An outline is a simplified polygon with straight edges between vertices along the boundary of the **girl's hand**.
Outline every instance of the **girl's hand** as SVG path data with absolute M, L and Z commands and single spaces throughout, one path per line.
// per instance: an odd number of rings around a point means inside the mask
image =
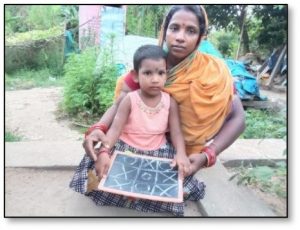
M 101 153 L 100 155 L 99 153 L 97 160 L 95 162 L 95 167 L 96 173 L 100 180 L 102 177 L 106 177 L 110 164 L 110 157 L 108 153 Z
M 172 167 L 178 166 L 179 176 L 182 179 L 187 176 L 191 174 L 190 171 L 190 166 L 191 166 L 190 162 L 188 158 L 185 154 L 176 154 L 174 159 L 173 160 L 171 164 L 171 168 Z

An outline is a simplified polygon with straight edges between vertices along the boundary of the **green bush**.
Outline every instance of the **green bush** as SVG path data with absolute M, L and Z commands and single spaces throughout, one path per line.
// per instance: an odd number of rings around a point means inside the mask
M 18 142 L 22 140 L 22 137 L 18 135 L 11 132 L 5 132 L 5 142 Z
M 116 65 L 114 65 L 112 54 L 107 50 L 103 50 L 99 53 L 96 48 L 88 48 L 80 54 L 72 54 L 68 59 L 64 67 L 65 75 L 64 107 L 67 113 L 73 116 L 77 116 L 81 117 L 86 115 L 91 117 L 96 116 L 98 117 L 105 112 L 108 107 L 112 104 L 116 80 L 117 70 Z
M 64 54 L 64 35 L 62 27 L 54 27 L 47 30 L 35 30 L 28 32 L 20 33 L 16 33 L 12 35 L 5 38 L 5 72 L 10 73 L 14 72 L 15 70 L 27 68 L 28 69 L 39 69 L 48 68 L 52 74 L 56 75 L 60 75 L 62 70 Z
M 285 138 L 286 136 L 287 125 L 286 116 L 286 112 L 285 110 L 276 113 L 275 111 L 248 109 L 246 112 L 246 129 L 241 136 L 241 138 L 249 139 L 254 138 L 254 139 L 265 138 Z

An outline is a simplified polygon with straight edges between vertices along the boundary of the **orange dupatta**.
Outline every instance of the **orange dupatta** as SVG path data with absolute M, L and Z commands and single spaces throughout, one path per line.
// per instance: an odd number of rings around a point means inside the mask
M 230 111 L 233 94 L 233 79 L 227 67 L 223 61 L 206 54 L 203 54 L 198 51 L 195 51 L 184 60 L 168 72 L 168 79 L 166 83 L 165 90 L 178 102 L 182 129 L 185 141 L 187 154 L 199 153 L 208 140 L 210 140 L 220 129 Z

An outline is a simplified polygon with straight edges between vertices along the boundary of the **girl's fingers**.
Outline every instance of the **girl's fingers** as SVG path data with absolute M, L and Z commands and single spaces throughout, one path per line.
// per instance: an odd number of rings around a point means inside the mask
M 185 173 L 184 172 L 184 167 L 181 165 L 178 166 L 179 177 L 182 181 L 184 178 Z

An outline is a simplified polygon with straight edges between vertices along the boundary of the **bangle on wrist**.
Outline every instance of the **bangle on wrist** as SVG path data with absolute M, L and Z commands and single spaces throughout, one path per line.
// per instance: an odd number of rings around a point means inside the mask
M 88 129 L 85 133 L 85 139 L 93 130 L 97 129 L 101 130 L 105 135 L 107 133 L 108 127 L 104 124 L 99 124 L 97 123 L 93 125 L 89 128 Z
M 216 153 L 214 149 L 208 146 L 207 146 L 203 148 L 202 152 L 206 155 L 207 161 L 206 167 L 210 167 L 213 166 L 216 162 Z
M 218 152 L 218 148 L 216 144 L 212 142 L 208 147 L 212 148 L 215 152 L 217 155 Z
M 98 156 L 102 154 L 106 154 L 110 155 L 110 149 L 105 147 L 101 147 L 98 153 Z

